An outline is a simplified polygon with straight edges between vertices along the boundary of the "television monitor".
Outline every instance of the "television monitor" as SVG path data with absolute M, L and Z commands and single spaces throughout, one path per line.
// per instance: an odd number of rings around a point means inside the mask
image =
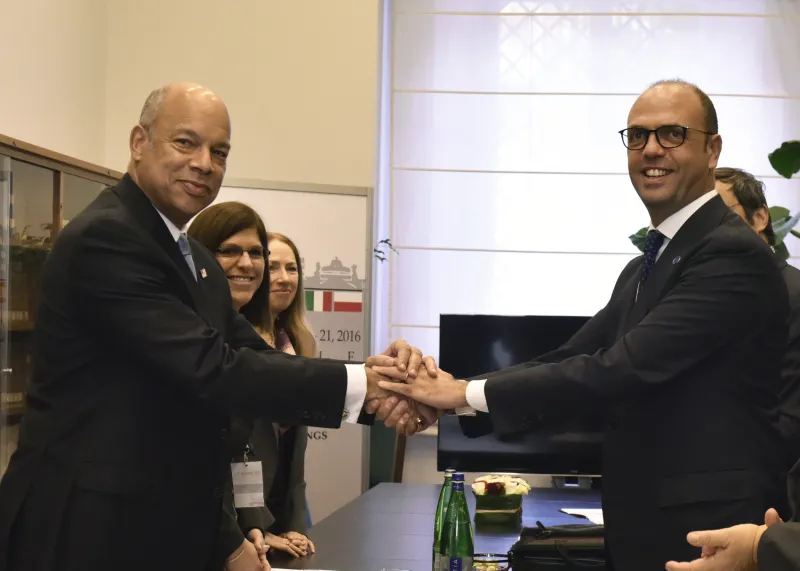
M 443 416 L 439 421 L 437 464 L 439 471 L 450 468 L 465 472 L 510 472 L 514 473 L 589 476 L 600 474 L 603 436 L 603 422 L 599 413 L 595 418 L 585 418 L 580 421 L 565 423 L 566 429 L 555 427 L 525 434 L 510 440 L 491 434 L 476 438 L 469 438 L 462 433 L 457 416 Z M 467 378 L 519 364 L 557 348 L 569 339 L 589 318 L 568 316 L 440 315 L 439 366 L 459 378 Z

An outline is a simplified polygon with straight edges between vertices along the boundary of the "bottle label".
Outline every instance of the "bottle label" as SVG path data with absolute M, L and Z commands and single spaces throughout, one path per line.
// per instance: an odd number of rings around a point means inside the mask
M 441 566 L 441 554 L 434 550 L 433 557 L 433 561 L 432 570 L 435 571 L 442 571 Z
M 472 571 L 472 557 L 449 557 L 449 565 L 446 569 L 446 571 Z

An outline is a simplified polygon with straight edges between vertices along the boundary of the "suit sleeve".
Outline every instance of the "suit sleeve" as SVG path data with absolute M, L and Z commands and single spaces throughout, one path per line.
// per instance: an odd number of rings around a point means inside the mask
M 296 446 L 295 453 L 293 460 L 291 489 L 290 492 L 290 499 L 292 507 L 287 527 L 288 531 L 293 531 L 306 534 L 308 526 L 307 523 L 308 513 L 306 497 L 306 483 L 304 475 L 305 457 L 307 445 L 307 435 L 306 431 L 300 431 L 297 436 L 301 436 L 305 439 Z
M 131 233 L 123 223 L 105 218 L 102 224 L 89 225 L 77 238 L 71 253 L 70 272 L 73 298 L 86 327 L 94 331 L 96 338 L 113 345 L 150 372 L 154 383 L 167 384 L 225 414 L 241 412 L 263 417 L 275 422 L 337 428 L 341 425 L 348 382 L 345 365 L 338 362 L 297 357 L 269 349 L 250 327 L 253 337 L 240 338 L 243 332 L 235 332 L 237 348 L 230 346 L 219 330 L 208 325 L 187 303 L 188 293 L 149 245 Z
M 215 560 L 219 562 L 220 569 L 226 560 L 240 547 L 245 538 L 237 521 L 237 515 L 234 504 L 232 480 L 229 474 L 223 489 L 222 506 L 216 549 Z
M 507 376 L 514 374 L 521 374 L 534 367 L 549 363 L 555 363 L 582 354 L 592 354 L 609 344 L 609 336 L 616 323 L 616 319 L 612 310 L 612 300 L 603 309 L 585 323 L 568 341 L 556 349 L 535 358 L 530 361 L 498 371 L 476 376 L 474 379 L 490 379 Z M 475 438 L 494 432 L 494 425 L 490 415 L 482 412 L 478 412 L 473 416 L 460 416 L 459 421 L 463 433 L 470 438 Z M 618 281 L 617 288 L 628 272 L 624 271 Z
M 762 571 L 794 571 L 800 568 L 800 523 L 782 523 L 774 526 L 766 530 L 761 537 L 757 551 L 758 569 Z
M 593 353 L 573 355 L 560 362 L 542 364 L 499 374 L 488 380 L 485 386 L 487 402 L 495 431 L 501 434 L 531 430 L 566 417 L 582 416 L 594 408 L 658 384 L 670 382 L 735 339 L 741 339 L 763 329 L 765 319 L 771 319 L 776 310 L 775 299 L 786 295 L 778 270 L 767 253 L 733 237 L 726 241 L 711 242 L 694 256 L 678 282 L 641 322 L 610 347 L 596 349 Z
M 780 395 L 781 403 L 779 421 L 779 428 L 787 445 L 788 465 L 800 458 L 800 283 L 786 281 L 789 288 L 791 310 L 791 318 L 788 343 L 782 364 L 781 373 L 785 383 L 784 388 Z

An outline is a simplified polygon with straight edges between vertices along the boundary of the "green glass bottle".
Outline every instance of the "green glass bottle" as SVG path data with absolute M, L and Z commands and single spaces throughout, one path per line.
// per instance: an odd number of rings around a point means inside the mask
M 440 571 L 441 567 L 441 554 L 440 554 L 442 534 L 445 516 L 450 498 L 451 494 L 451 482 L 452 476 L 455 471 L 449 468 L 445 472 L 444 482 L 440 491 L 435 517 L 433 549 L 433 560 L 432 571 Z
M 440 552 L 441 556 L 441 571 L 471 571 L 474 551 L 474 539 L 472 525 L 464 489 L 464 474 L 455 472 L 452 477 L 452 490 L 443 528 Z

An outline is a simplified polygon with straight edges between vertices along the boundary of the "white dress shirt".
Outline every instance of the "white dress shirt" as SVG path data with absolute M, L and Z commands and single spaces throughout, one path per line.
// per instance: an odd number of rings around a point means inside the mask
M 711 190 L 684 207 L 670 216 L 655 228 L 650 224 L 649 230 L 656 229 L 664 235 L 665 239 L 656 256 L 656 261 L 667 246 L 687 220 L 705 204 L 717 195 L 716 190 Z M 479 411 L 489 413 L 485 392 L 486 379 L 468 382 L 466 389 L 466 399 L 470 408 Z M 458 414 L 463 414 L 459 409 Z M 470 413 L 464 411 L 465 415 Z
M 367 379 L 365 365 L 361 364 L 345 364 L 347 379 L 347 383 L 343 416 L 345 422 L 356 424 L 360 415 L 366 397 L 367 385 Z M 156 209 L 167 227 L 174 240 L 177 242 L 183 232 L 160 211 Z

